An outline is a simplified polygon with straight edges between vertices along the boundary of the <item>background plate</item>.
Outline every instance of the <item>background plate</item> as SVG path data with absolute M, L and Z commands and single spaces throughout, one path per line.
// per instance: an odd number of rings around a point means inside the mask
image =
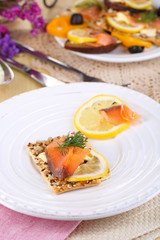
M 25 93 L 12 98 L 0 104 L 0 197 L 0 201 L 3 205 L 20 212 L 34 216 L 53 219 L 72 220 L 94 219 L 118 214 L 136 207 L 144 203 L 160 193 L 160 150 L 159 146 L 160 132 L 160 105 L 148 97 L 144 95 L 129 89 L 109 84 L 99 83 L 76 83 L 74 84 L 64 85 L 51 88 L 44 88 Z M 43 140 L 51 136 L 53 137 L 67 133 L 74 130 L 73 119 L 75 112 L 79 106 L 97 94 L 109 94 L 117 96 L 129 105 L 134 110 L 142 116 L 142 119 L 114 138 L 106 140 L 96 140 L 90 139 L 93 148 L 103 154 L 107 158 L 112 173 L 112 177 L 98 186 L 66 193 L 56 196 L 44 181 L 29 157 L 26 150 L 26 145 L 37 140 Z
M 151 48 L 147 49 L 144 50 L 144 52 L 135 54 L 130 54 L 126 48 L 122 46 L 119 46 L 114 50 L 108 53 L 104 54 L 87 54 L 66 50 L 71 52 L 73 52 L 72 53 L 85 58 L 102 62 L 122 63 L 133 62 L 135 62 L 149 60 L 155 58 L 160 57 L 160 47 L 157 47 L 153 45 Z M 63 48 L 65 40 L 60 38 L 55 37 L 56 40 Z
M 130 54 L 126 48 L 122 46 L 117 47 L 116 49 L 106 54 L 87 54 L 71 51 L 72 53 L 85 58 L 94 60 L 98 61 L 107 62 L 121 63 L 134 62 L 143 61 L 153 59 L 159 57 L 160 57 L 160 47 L 154 46 L 154 45 L 149 49 L 145 48 L 144 52 L 135 54 Z M 63 48 L 65 40 L 64 39 L 55 37 L 56 40 Z M 156 8 L 160 7 L 160 5 L 159 0 L 153 0 L 153 6 Z

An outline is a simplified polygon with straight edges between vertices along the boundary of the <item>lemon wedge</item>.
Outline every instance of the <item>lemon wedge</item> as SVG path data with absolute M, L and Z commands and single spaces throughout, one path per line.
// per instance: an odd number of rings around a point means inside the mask
M 110 95 L 97 95 L 84 104 L 79 108 L 75 114 L 74 119 L 74 125 L 76 129 L 80 131 L 85 135 L 88 137 L 101 139 L 110 138 L 115 136 L 124 130 L 129 127 L 130 123 L 125 123 L 117 125 L 112 124 L 106 121 L 104 117 L 99 113 L 99 110 L 111 107 L 112 106 L 121 105 L 122 103 L 124 104 L 120 99 L 114 96 Z
M 90 32 L 85 29 L 75 29 L 70 31 L 69 31 L 67 35 L 67 38 L 72 42 L 75 44 L 80 44 L 90 42 L 96 42 L 97 40 L 97 38 L 93 37 L 92 38 L 89 34 L 89 33 Z
M 150 8 L 153 4 L 153 1 L 151 0 L 124 0 L 126 5 L 127 5 L 133 8 L 138 9 L 146 9 Z
M 112 17 L 107 17 L 107 20 L 109 24 L 110 25 L 114 28 L 120 31 L 130 33 L 136 33 L 140 31 L 144 28 L 144 26 L 140 24 L 129 23 L 122 21 L 118 21 L 116 18 Z
M 81 164 L 76 170 L 73 175 L 65 179 L 66 180 L 70 182 L 83 181 L 91 180 L 101 178 L 103 178 L 107 176 L 109 177 L 109 168 L 108 163 L 104 156 L 97 152 L 92 149 L 91 149 L 90 153 L 85 158 Z

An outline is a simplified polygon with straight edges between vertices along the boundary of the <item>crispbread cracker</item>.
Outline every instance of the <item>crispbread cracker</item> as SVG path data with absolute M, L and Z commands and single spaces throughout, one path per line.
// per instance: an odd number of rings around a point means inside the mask
M 135 37 L 136 37 L 142 40 L 146 41 L 151 42 L 157 46 L 160 46 L 160 31 L 156 31 L 156 36 L 155 37 L 151 37 L 144 35 L 140 33 L 137 33 L 132 36 Z
M 36 165 L 40 172 L 43 177 L 52 189 L 53 190 L 55 194 L 59 194 L 65 192 L 77 189 L 89 187 L 97 185 L 99 185 L 104 179 L 98 178 L 100 179 L 89 180 L 85 181 L 73 182 L 69 182 L 64 179 L 62 180 L 54 176 L 52 172 L 50 170 L 47 162 L 45 162 L 42 158 L 38 157 L 41 153 L 45 152 L 45 149 L 50 143 L 53 139 L 49 138 L 48 140 L 44 141 L 38 141 L 35 143 L 29 143 L 27 146 L 28 151 L 31 158 Z

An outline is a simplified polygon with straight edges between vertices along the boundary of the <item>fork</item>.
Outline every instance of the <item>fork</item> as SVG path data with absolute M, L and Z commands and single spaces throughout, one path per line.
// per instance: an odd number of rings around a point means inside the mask
M 45 60 L 54 64 L 65 69 L 74 73 L 81 77 L 81 79 L 85 82 L 106 82 L 101 79 L 94 77 L 90 76 L 79 70 L 70 66 L 70 65 L 64 63 L 56 59 L 46 55 L 38 51 L 34 50 L 34 49 L 19 42 L 14 40 L 14 43 L 15 41 L 17 47 L 19 48 L 21 52 L 24 52 L 30 54 L 39 58 L 43 60 Z M 127 87 L 131 84 L 129 83 L 125 84 L 120 85 L 126 87 Z

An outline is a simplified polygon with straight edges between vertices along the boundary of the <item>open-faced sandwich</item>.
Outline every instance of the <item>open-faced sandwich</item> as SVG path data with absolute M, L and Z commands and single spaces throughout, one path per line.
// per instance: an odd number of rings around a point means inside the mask
M 106 0 L 102 1 L 98 0 L 77 0 L 70 8 L 61 12 L 59 16 L 52 20 L 47 26 L 47 32 L 54 36 L 66 39 L 65 48 L 74 51 L 86 53 L 106 53 L 111 51 L 121 44 L 128 49 L 130 53 L 138 53 L 143 52 L 145 48 L 149 48 L 153 45 L 160 46 L 160 9 L 153 9 L 153 0 Z
M 152 5 L 152 0 L 104 0 L 105 7 L 106 6 L 108 9 L 112 9 L 118 11 L 129 11 L 133 13 L 139 13 L 144 11 L 144 9 L 147 9 L 151 7 Z
M 88 142 L 88 139 L 80 132 L 76 132 L 70 133 L 66 136 L 51 138 L 44 141 L 38 141 L 35 143 L 28 143 L 27 147 L 29 154 L 36 165 L 40 172 L 43 177 L 51 187 L 55 194 L 57 194 L 81 188 L 91 187 L 99 184 L 110 176 L 110 172 L 108 164 L 106 159 L 100 154 L 93 150 Z

